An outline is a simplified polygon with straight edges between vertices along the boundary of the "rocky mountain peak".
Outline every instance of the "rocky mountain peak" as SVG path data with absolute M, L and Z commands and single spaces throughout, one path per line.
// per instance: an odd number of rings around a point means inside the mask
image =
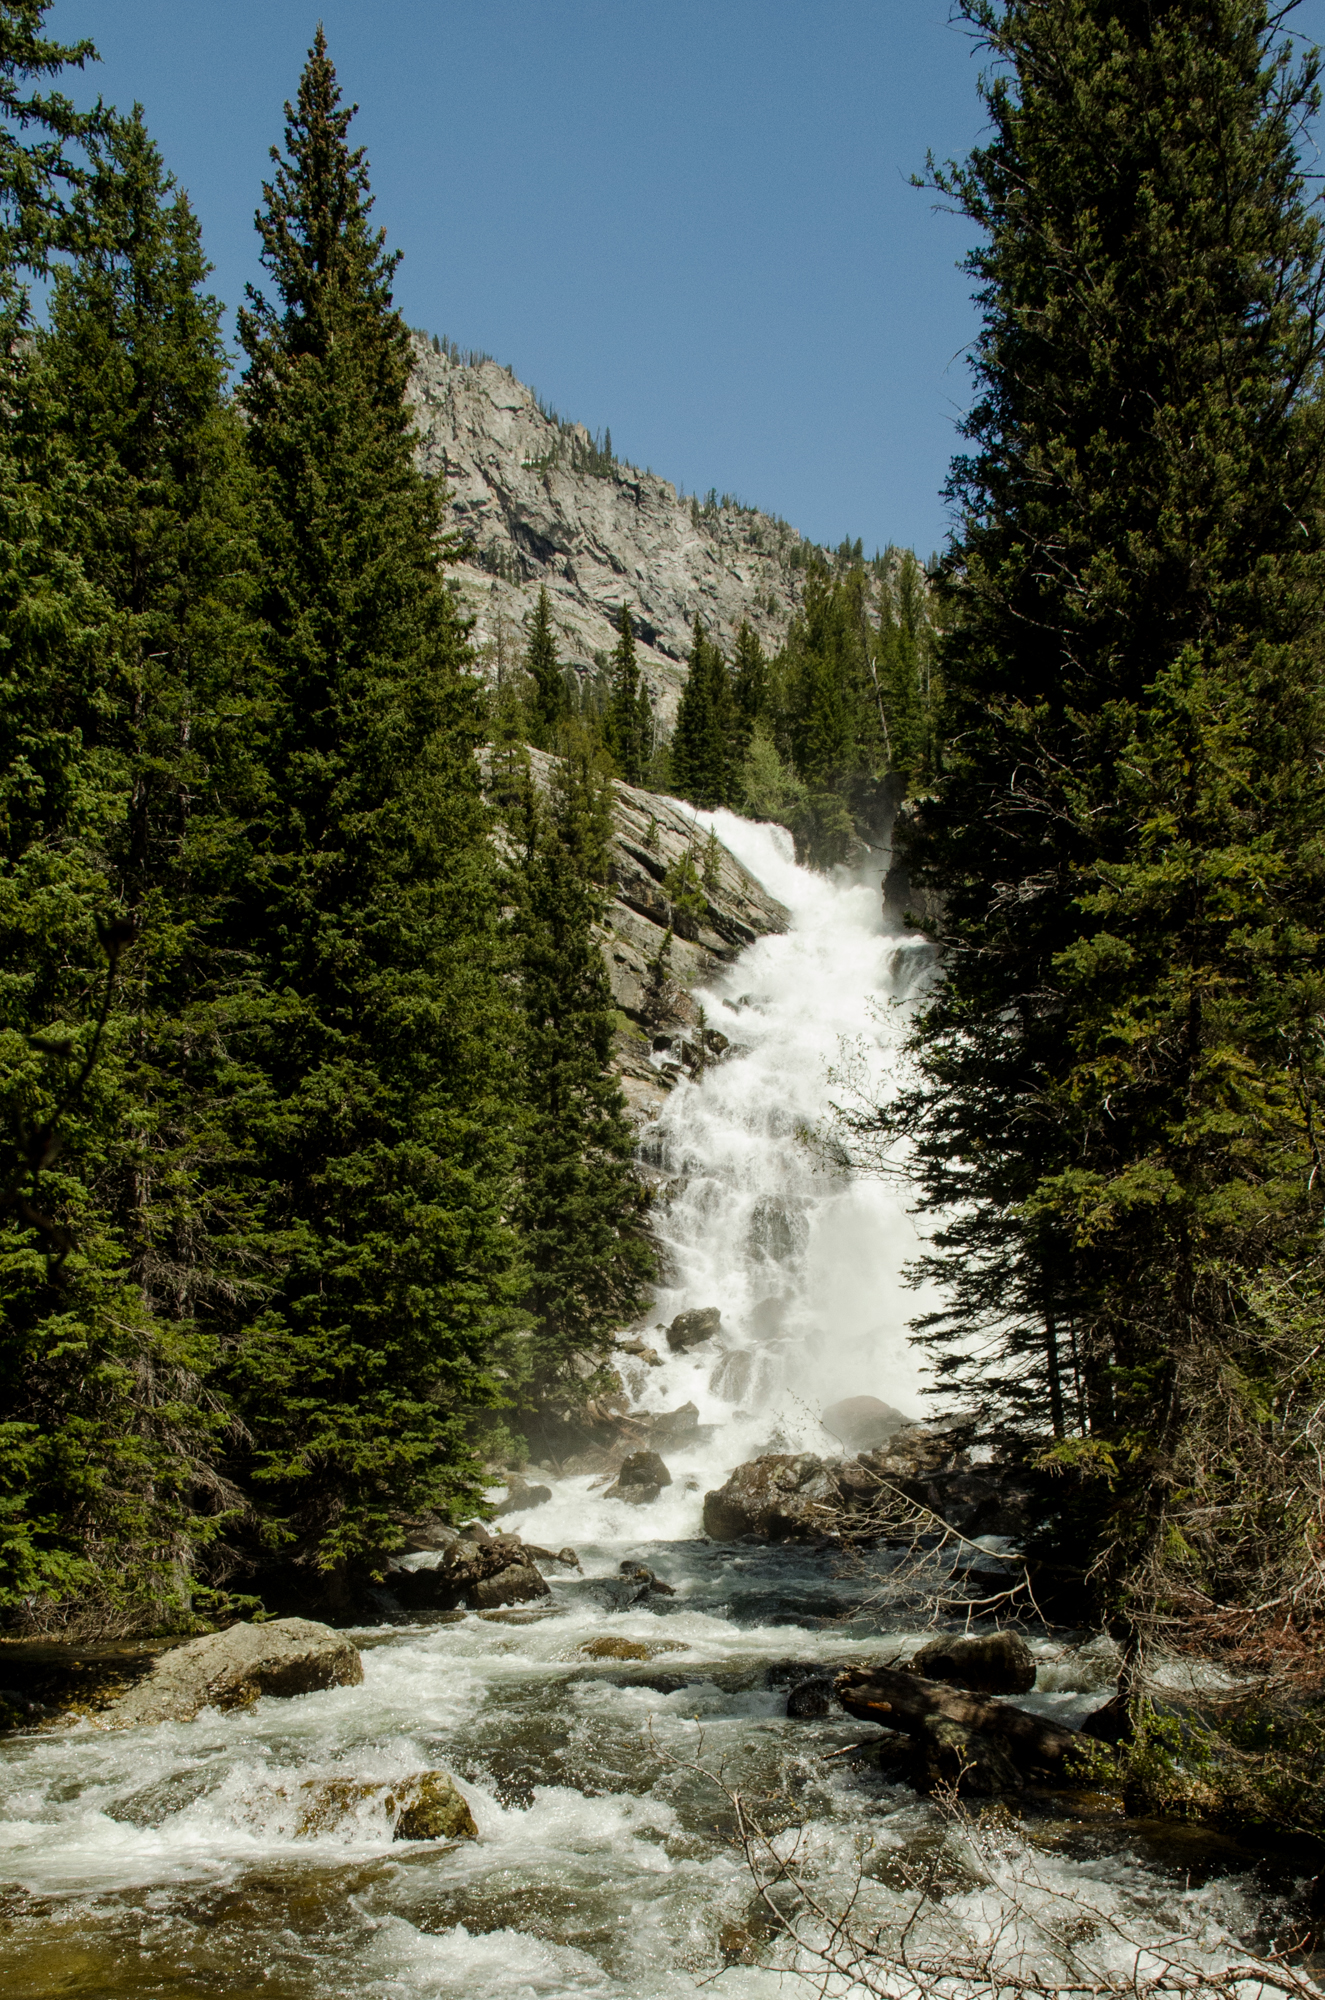
M 682 684 L 695 614 L 729 654 L 742 619 L 748 619 L 769 653 L 777 650 L 798 603 L 809 544 L 782 520 L 729 500 L 684 498 L 667 479 L 616 460 L 582 425 L 563 421 L 508 370 L 491 360 L 467 357 L 416 334 L 412 388 L 422 465 L 443 477 L 451 495 L 450 520 L 471 552 L 448 572 L 476 622 L 475 639 L 485 671 L 493 678 L 518 664 L 525 644 L 525 621 L 542 586 L 548 591 L 562 658 L 583 678 L 593 674 L 614 647 L 619 606 L 625 600 L 636 623 L 640 664 L 660 716 L 670 726 Z

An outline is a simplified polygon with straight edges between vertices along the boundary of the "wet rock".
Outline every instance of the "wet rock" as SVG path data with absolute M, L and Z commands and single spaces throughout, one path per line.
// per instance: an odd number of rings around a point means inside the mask
M 408 1552 L 440 1551 L 460 1540 L 459 1529 L 435 1516 L 426 1516 L 406 1524 L 404 1548 Z
M 581 1566 L 576 1550 L 568 1547 L 556 1552 L 552 1552 L 540 1546 L 526 1543 L 523 1546 L 525 1556 L 539 1563 L 546 1563 L 555 1567 L 562 1567 L 580 1570 Z
M 696 1437 L 700 1430 L 698 1409 L 694 1403 L 689 1401 L 673 1412 L 653 1414 L 649 1424 L 649 1433 L 656 1443 L 675 1445 Z
M 635 1338 L 618 1343 L 618 1351 L 640 1360 L 650 1366 L 662 1366 L 662 1361 L 655 1348 L 638 1338 Z
M 715 1337 L 721 1328 L 721 1313 L 718 1307 L 691 1310 L 677 1315 L 666 1330 L 666 1342 L 673 1353 L 685 1352 Z
M 548 1596 L 548 1585 L 530 1561 L 529 1552 L 517 1537 L 492 1537 L 485 1534 L 483 1541 L 466 1537 L 442 1552 L 434 1563 L 416 1559 L 396 1568 L 390 1576 L 390 1590 L 409 1613 L 451 1611 L 463 1605 L 471 1609 L 489 1609 Z
M 1134 1734 L 1134 1727 L 1126 1695 L 1119 1691 L 1100 1707 L 1091 1712 L 1080 1725 L 1082 1734 L 1100 1742 L 1115 1746 L 1131 1741 Z
M 909 1663 L 911 1670 L 933 1680 L 979 1693 L 1014 1694 L 1029 1692 L 1036 1683 L 1036 1663 L 1029 1647 L 1019 1633 L 1002 1631 L 985 1636 L 941 1638 L 928 1642 Z
M 521 1561 L 506 1566 L 496 1572 L 478 1580 L 470 1588 L 468 1594 L 471 1607 L 480 1610 L 525 1603 L 551 1595 L 548 1584 L 533 1564 Z
M 583 1656 L 594 1659 L 629 1660 L 648 1660 L 651 1656 L 651 1650 L 646 1644 L 622 1638 L 600 1637 L 585 1644 L 578 1649 Z
M 498 1517 L 534 1508 L 547 1503 L 553 1498 L 551 1488 L 542 1484 L 534 1485 L 518 1475 L 510 1475 L 507 1480 L 508 1490 L 507 1497 L 494 1508 L 494 1515 Z
M 944 1788 L 954 1788 L 960 1795 L 989 1796 L 1025 1790 L 1025 1778 L 1006 1751 L 991 1738 L 954 1720 L 932 1718 L 914 1733 L 910 1777 L 917 1790 L 928 1793 Z
M 850 1450 L 859 1452 L 886 1445 L 898 1433 L 911 1425 L 914 1420 L 872 1395 L 857 1395 L 836 1402 L 823 1411 L 821 1420 L 826 1430 Z
M 393 1837 L 398 1840 L 477 1839 L 478 1831 L 470 1807 L 447 1772 L 439 1769 L 421 1772 L 393 1789 L 399 1809 Z
M 631 1504 L 647 1504 L 657 1499 L 662 1489 L 672 1484 L 672 1477 L 664 1461 L 658 1453 L 646 1450 L 629 1454 L 623 1462 L 616 1481 L 607 1491 L 604 1498 L 624 1500 Z
M 638 1602 L 650 1596 L 676 1596 L 674 1588 L 660 1579 L 646 1565 L 627 1559 L 619 1565 L 619 1575 L 623 1584 L 629 1592 L 631 1602 Z
M 770 1454 L 737 1467 L 723 1488 L 705 1494 L 703 1520 L 705 1533 L 716 1541 L 733 1541 L 749 1534 L 768 1541 L 820 1539 L 842 1499 L 833 1470 L 814 1454 Z
M 818 1676 L 800 1682 L 788 1693 L 786 1711 L 788 1717 L 796 1719 L 809 1719 L 827 1716 L 837 1705 L 833 1679 L 829 1676 Z
M 191 1720 L 205 1707 L 232 1709 L 249 1705 L 261 1696 L 289 1697 L 363 1682 L 363 1669 L 358 1649 L 342 1634 L 325 1625 L 298 1617 L 255 1624 L 240 1624 L 175 1647 L 156 1661 L 150 1673 L 106 1710 L 105 1723 L 115 1728 Z

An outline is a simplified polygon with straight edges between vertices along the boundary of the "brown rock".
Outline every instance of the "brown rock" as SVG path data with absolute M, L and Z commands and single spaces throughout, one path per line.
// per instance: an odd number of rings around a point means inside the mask
M 448 1773 L 441 1769 L 421 1772 L 393 1789 L 400 1809 L 392 1838 L 399 1840 L 436 1840 L 477 1839 L 478 1831 L 469 1806 Z
M 910 1662 L 911 1670 L 929 1679 L 976 1692 L 994 1694 L 1028 1693 L 1036 1684 L 1036 1662 L 1022 1635 L 1008 1630 L 979 1637 L 935 1638 L 919 1651 Z
M 703 1516 L 704 1532 L 716 1541 L 731 1541 L 750 1534 L 771 1541 L 817 1539 L 824 1533 L 842 1499 L 833 1470 L 814 1454 L 771 1454 L 737 1467 L 724 1487 L 705 1495 Z

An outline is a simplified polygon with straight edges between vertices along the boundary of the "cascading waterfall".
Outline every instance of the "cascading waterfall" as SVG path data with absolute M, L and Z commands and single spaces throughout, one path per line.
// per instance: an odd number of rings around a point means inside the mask
M 885 1067 L 904 1031 L 907 1005 L 922 985 L 932 954 L 924 938 L 885 929 L 879 865 L 829 878 L 797 865 L 789 832 L 723 811 L 692 815 L 701 834 L 709 829 L 792 914 L 790 930 L 758 940 L 695 997 L 731 1047 L 698 1081 L 681 1081 L 642 1140 L 642 1156 L 671 1190 L 657 1225 L 665 1268 L 649 1325 L 662 1327 L 684 1309 L 718 1306 L 723 1316 L 719 1339 L 681 1356 L 670 1356 L 660 1331 L 648 1332 L 664 1365 L 624 1362 L 621 1371 L 637 1408 L 660 1413 L 692 1402 L 699 1411 L 702 1441 L 666 1450 L 675 1482 L 650 1509 L 648 1533 L 668 1540 L 699 1533 L 703 1492 L 762 1447 L 837 1453 L 841 1448 L 818 1419 L 842 1395 L 869 1394 L 921 1415 L 919 1369 L 905 1329 L 917 1306 L 901 1275 L 918 1242 L 902 1188 L 887 1181 L 856 1178 L 834 1162 L 825 1126 L 832 1070 L 863 1043 L 875 1068 Z M 635 1538 L 640 1532 L 638 1510 L 597 1497 L 604 1481 L 586 1477 L 558 1482 L 552 1505 L 513 1523 L 538 1540 Z
M 872 1854 L 857 1909 L 867 1923 L 902 1907 L 895 1869 L 945 1838 L 933 1807 L 884 1775 L 841 1760 L 863 1727 L 840 1714 L 802 1722 L 786 1716 L 787 1662 L 833 1668 L 886 1640 L 890 1654 L 908 1641 L 814 1550 L 710 1546 L 698 1537 L 703 1491 L 771 1439 L 828 1451 L 818 1414 L 838 1395 L 867 1392 L 918 1412 L 918 1374 L 904 1329 L 917 1304 L 900 1279 L 916 1238 L 899 1189 L 846 1176 L 806 1137 L 822 1125 L 840 1044 L 862 1038 L 886 1066 L 927 965 L 924 944 L 884 932 L 877 877 L 827 880 L 796 867 L 786 834 L 724 815 L 700 816 L 793 912 L 790 932 L 755 943 L 700 997 L 733 1049 L 697 1083 L 679 1085 L 647 1139 L 655 1168 L 674 1185 L 660 1225 L 669 1263 L 653 1319 L 717 1304 L 724 1324 L 718 1343 L 629 1372 L 637 1402 L 657 1411 L 694 1401 L 704 1427 L 698 1441 L 667 1453 L 675 1484 L 647 1508 L 607 1500 L 591 1476 L 557 1479 L 552 1502 L 509 1523 L 545 1545 L 575 1544 L 585 1575 L 556 1578 L 545 1615 L 516 1612 L 362 1632 L 363 1685 L 110 1735 L 92 1719 L 0 1745 L 0 1990 L 44 2000 L 76 1990 L 89 2000 L 261 1992 L 275 2000 L 534 2000 L 681 2000 L 720 1970 L 726 2000 L 789 2000 L 822 1988 L 760 1964 L 771 1946 L 748 1875 L 724 1833 L 722 1796 L 689 1766 L 702 1735 L 705 1759 L 754 1797 L 775 1789 L 800 1799 L 827 1901 L 849 1880 L 864 1839 Z M 1125 1930 L 1157 1938 L 1185 1930 L 1218 1960 L 1223 1936 L 1251 1928 L 1263 1893 L 1227 1865 L 1209 1867 L 1191 1829 L 1174 1852 L 1120 1820 L 1083 1825 L 1073 1804 L 1039 1806 L 1038 1847 L 1004 1833 L 990 1873 L 957 1852 L 933 1908 L 976 1941 L 1011 1922 L 1037 1970 L 1053 1966 L 1064 1923 L 1058 1892 L 1078 1899 L 1073 1924 L 1125 1972 Z M 410 1772 L 442 1764 L 458 1776 L 480 1828 L 476 1844 L 393 1843 L 388 1788 Z M 1025 1703 L 1075 1722 L 1101 1700 L 1114 1665 L 1106 1645 L 1064 1652 L 1042 1639 L 1038 1687 Z M 623 1555 L 649 1563 L 674 1593 L 634 1597 L 618 1576 Z M 307 1788 L 334 1779 L 344 1811 L 309 1817 Z M 607 1634 L 633 1666 L 585 1653 Z

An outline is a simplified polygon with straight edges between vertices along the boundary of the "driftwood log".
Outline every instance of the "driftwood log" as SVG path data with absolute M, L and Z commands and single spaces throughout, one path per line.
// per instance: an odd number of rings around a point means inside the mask
M 931 1740 L 939 1725 L 955 1725 L 960 1732 L 988 1739 L 1021 1772 L 1061 1775 L 1068 1752 L 1086 1747 L 1080 1733 L 1005 1703 L 990 1701 L 902 1669 L 847 1670 L 836 1677 L 836 1698 L 852 1717 L 905 1733 L 922 1743 Z

